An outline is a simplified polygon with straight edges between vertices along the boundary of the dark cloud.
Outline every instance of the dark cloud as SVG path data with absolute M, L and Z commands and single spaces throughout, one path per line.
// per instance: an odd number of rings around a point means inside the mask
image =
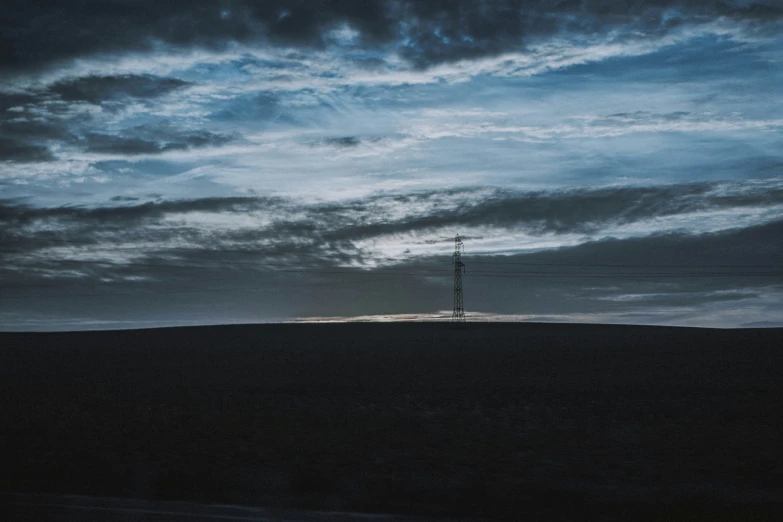
M 308 48 L 324 46 L 329 29 L 347 24 L 359 32 L 363 45 L 395 45 L 403 55 L 418 66 L 520 49 L 526 38 L 571 32 L 591 35 L 624 26 L 638 33 L 664 32 L 682 24 L 726 17 L 758 25 L 783 19 L 783 6 L 771 0 L 654 0 L 626 1 L 526 0 L 363 0 L 267 0 L 263 2 L 200 0 L 186 3 L 145 0 L 108 2 L 97 0 L 77 2 L 11 0 L 0 23 L 0 60 L 5 70 L 39 67 L 58 61 L 97 53 L 152 50 L 159 42 L 182 47 L 221 48 L 229 42 L 265 41 Z
M 606 120 L 619 120 L 623 122 L 631 122 L 657 120 L 670 121 L 679 121 L 689 116 L 691 112 L 683 111 L 676 111 L 669 113 L 662 114 L 647 112 L 649 111 L 637 111 L 630 113 L 616 113 L 606 116 Z
M 6 113 L 9 109 L 13 109 L 21 107 L 38 99 L 36 95 L 29 93 L 5 92 L 0 92 L 0 115 L 4 115 L 4 117 L 10 116 Z
M 499 261 L 510 262 L 521 261 L 546 265 L 575 265 L 574 271 L 580 271 L 579 265 L 587 262 L 598 265 L 619 266 L 610 272 L 618 281 L 622 281 L 624 273 L 637 266 L 654 267 L 679 266 L 708 267 L 716 265 L 756 265 L 777 266 L 781 263 L 775 260 L 783 250 L 783 221 L 779 220 L 767 224 L 712 233 L 694 234 L 676 232 L 624 239 L 605 239 L 588 242 L 574 247 L 549 250 L 517 256 L 483 257 L 484 261 Z M 778 283 L 783 283 L 783 273 L 778 269 L 775 276 Z M 688 281 L 678 281 L 678 285 L 688 284 Z M 607 283 L 614 284 L 615 280 Z
M 166 176 L 173 176 L 187 171 L 197 166 L 197 162 L 180 161 L 174 162 L 165 159 L 151 158 L 137 159 L 139 158 L 129 158 L 127 159 L 116 159 L 96 161 L 89 166 L 96 170 L 114 176 L 127 175 L 136 178 L 142 178 L 154 179 Z M 155 199 L 151 194 L 146 197 Z
M 114 135 L 99 133 L 87 133 L 84 139 L 87 151 L 102 154 L 137 155 L 142 154 L 156 154 L 171 151 L 213 146 L 221 146 L 233 141 L 234 137 L 201 130 L 197 131 L 183 131 L 162 125 L 160 126 L 139 126 L 129 129 L 118 135 Z
M 750 191 L 715 191 L 719 184 L 699 183 L 653 187 L 621 187 L 533 192 L 519 192 L 499 190 L 479 200 L 472 199 L 470 192 L 454 191 L 451 196 L 460 203 L 393 221 L 354 222 L 351 227 L 330 232 L 335 237 L 347 237 L 358 238 L 450 227 L 492 226 L 498 227 L 521 228 L 532 234 L 594 233 L 609 224 L 627 224 L 661 216 L 745 206 L 751 207 L 783 204 L 783 189 L 778 188 Z M 398 197 L 401 204 L 419 204 L 430 198 L 441 196 L 442 192 L 430 192 Z M 325 208 L 321 215 L 339 215 L 348 210 L 357 210 L 349 206 Z
M 57 94 L 64 101 L 84 101 L 95 104 L 99 104 L 105 101 L 116 101 L 128 98 L 152 98 L 164 95 L 188 85 L 190 83 L 174 78 L 167 78 L 148 75 L 121 75 L 117 76 L 90 76 L 59 81 L 49 88 L 50 92 Z
M 50 140 L 69 142 L 75 141 L 74 129 L 90 122 L 92 116 L 87 112 L 74 110 L 74 103 L 84 102 L 95 104 L 111 102 L 115 105 L 139 98 L 156 98 L 189 84 L 175 78 L 165 78 L 148 75 L 123 75 L 119 76 L 91 76 L 60 81 L 42 90 L 34 90 L 24 94 L 0 92 L 0 137 L 17 143 L 13 148 L 24 151 L 16 155 L 47 158 L 45 154 L 34 154 L 35 150 L 42 152 L 44 148 L 40 142 Z M 174 148 L 185 148 L 221 142 L 217 135 L 192 133 Z M 132 150 L 138 148 L 153 149 L 155 144 L 132 143 L 123 145 Z M 6 149 L 13 146 L 6 144 Z
M 164 144 L 153 141 L 132 137 L 125 137 L 96 133 L 89 133 L 86 137 L 87 145 L 86 150 L 90 152 L 110 154 L 135 155 L 140 154 L 154 154 L 164 152 Z
M 472 273 L 487 270 L 512 274 L 529 274 L 524 280 L 504 290 L 503 283 L 511 286 L 511 280 L 481 281 L 482 288 L 488 296 L 497 291 L 501 297 L 493 308 L 502 313 L 515 313 L 521 309 L 512 299 L 514 293 L 522 284 L 526 292 L 534 293 L 539 300 L 538 304 L 527 303 L 528 311 L 555 313 L 581 311 L 637 313 L 649 320 L 653 309 L 664 307 L 679 307 L 668 320 L 676 320 L 677 315 L 690 313 L 710 303 L 724 303 L 728 306 L 739 306 L 742 301 L 757 298 L 767 293 L 770 287 L 783 288 L 783 272 L 765 267 L 780 266 L 776 260 L 783 252 L 783 220 L 762 225 L 713 233 L 693 234 L 679 232 L 634 238 L 591 241 L 577 246 L 511 256 L 465 258 Z M 709 268 L 717 265 L 736 268 Z M 584 267 L 585 263 L 596 266 Z
M 49 102 L 47 97 L 38 93 L 23 96 L 0 92 L 0 160 L 26 162 L 51 161 L 55 159 L 49 147 L 51 141 L 65 141 L 72 138 L 67 126 L 76 119 L 71 115 L 58 113 L 63 108 Z
M 109 206 L 90 208 L 78 206 L 66 206 L 42 208 L 30 206 L 22 201 L 8 200 L 0 200 L 0 215 L 6 228 L 31 223 L 38 220 L 63 219 L 98 225 L 125 224 L 129 221 L 160 218 L 169 213 L 186 214 L 192 212 L 243 212 L 280 205 L 282 200 L 276 198 L 244 197 L 218 197 L 187 200 L 174 200 L 158 202 L 150 202 L 137 205 Z
M 0 117 L 0 161 L 8 161 L 29 163 L 54 161 L 58 159 L 51 151 L 50 146 L 52 142 L 66 142 L 75 139 L 67 130 L 65 125 L 59 125 L 52 121 L 40 121 L 28 120 L 4 121 Z
M 49 149 L 43 145 L 31 144 L 12 139 L 4 138 L 0 136 L 0 161 L 7 161 L 24 163 L 29 162 L 51 161 L 54 157 Z
M 81 102 L 96 104 L 110 102 L 116 106 L 134 99 L 159 97 L 189 84 L 175 78 L 164 78 L 147 75 L 124 75 L 120 76 L 91 76 L 60 81 L 43 90 L 33 91 L 23 95 L 11 93 L 0 93 L 0 159 L 21 162 L 50 161 L 54 159 L 46 142 L 56 142 L 72 144 L 78 141 L 76 134 L 81 126 L 89 123 L 92 117 L 88 112 L 74 110 L 74 104 Z M 87 149 L 97 152 L 129 154 L 156 153 L 165 151 L 224 144 L 231 139 L 226 136 L 200 131 L 176 134 L 164 125 L 162 130 L 153 132 L 143 127 L 131 129 L 132 136 L 114 136 L 98 133 L 87 134 Z M 164 136 L 168 130 L 170 135 Z
M 21 118 L 6 119 L 0 118 L 0 135 L 13 139 L 27 141 L 50 140 L 62 140 L 69 137 L 69 133 L 64 124 L 69 120 L 67 119 L 58 121 L 55 117 L 40 117 L 40 119 L 33 119 L 21 117 Z
M 360 139 L 354 136 L 348 136 L 344 137 L 332 137 L 323 139 L 320 143 L 331 146 L 344 147 L 355 147 L 362 143 Z
M 98 244 L 116 237 L 118 241 L 142 236 L 163 249 L 172 238 L 186 238 L 208 250 L 225 245 L 253 250 L 264 244 L 264 255 L 315 254 L 358 255 L 355 242 L 403 234 L 425 234 L 460 228 L 487 227 L 523 231 L 532 235 L 577 233 L 599 235 L 604 227 L 642 222 L 653 218 L 713 210 L 754 209 L 783 204 L 783 189 L 767 185 L 749 189 L 740 186 L 703 183 L 656 187 L 628 187 L 538 192 L 485 191 L 477 197 L 475 190 L 458 190 L 375 196 L 345 203 L 306 203 L 289 199 L 261 197 L 238 197 L 161 201 L 90 208 L 73 206 L 40 208 L 18 201 L 0 202 L 0 235 L 7 246 L 23 252 L 27 249 L 37 250 L 69 242 L 75 245 Z M 171 218 L 193 212 L 246 214 L 261 211 L 269 217 L 267 225 L 251 228 L 243 227 L 223 229 L 217 238 L 210 232 L 183 226 L 148 227 L 165 217 Z M 705 245 L 698 247 L 707 257 L 719 254 Z M 599 253 L 585 253 L 585 258 L 600 259 Z M 606 243 L 600 251 L 611 252 L 611 243 Z M 615 262 L 624 262 L 621 253 L 615 253 Z M 687 259 L 699 259 L 698 255 L 689 252 Z
M 742 323 L 738 326 L 746 328 L 783 328 L 783 321 L 776 322 L 774 321 L 759 321 L 755 322 Z

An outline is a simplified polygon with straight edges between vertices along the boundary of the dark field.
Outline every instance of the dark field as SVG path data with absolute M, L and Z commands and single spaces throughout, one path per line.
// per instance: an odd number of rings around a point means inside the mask
M 719 330 L 624 326 L 515 324 L 336 324 L 235 326 L 82 333 L 0 334 L 0 490 L 87 494 L 91 495 L 450 517 L 549 520 L 781 520 L 783 509 L 783 329 Z

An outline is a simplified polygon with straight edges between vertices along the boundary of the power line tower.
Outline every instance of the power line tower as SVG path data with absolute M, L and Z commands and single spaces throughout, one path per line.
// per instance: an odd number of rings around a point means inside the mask
M 464 251 L 463 243 L 459 235 L 454 238 L 455 242 L 455 250 L 452 257 L 452 261 L 454 265 L 454 305 L 452 319 L 452 323 L 465 322 L 465 317 L 463 299 L 462 277 L 465 267 L 462 261 L 462 255 Z

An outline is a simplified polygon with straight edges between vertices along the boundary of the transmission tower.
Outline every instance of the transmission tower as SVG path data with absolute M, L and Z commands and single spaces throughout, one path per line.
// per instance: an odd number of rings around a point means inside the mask
M 452 261 L 454 265 L 454 305 L 452 317 L 452 323 L 465 322 L 465 317 L 463 299 L 462 277 L 465 267 L 462 261 L 462 255 L 464 251 L 463 243 L 459 235 L 454 238 L 455 244 L 455 250 L 452 257 Z

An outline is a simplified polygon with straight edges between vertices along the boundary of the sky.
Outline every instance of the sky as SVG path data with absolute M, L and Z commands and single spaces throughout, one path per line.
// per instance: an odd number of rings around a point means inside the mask
M 562 321 L 723 327 L 783 325 L 783 12 L 780 0 L 431 0 L 102 1 L 9 1 L 0 20 L 0 330 L 59 330 L 257 322 L 358 320 L 443 320 L 452 316 L 454 235 L 464 238 L 464 303 L 469 320 Z

